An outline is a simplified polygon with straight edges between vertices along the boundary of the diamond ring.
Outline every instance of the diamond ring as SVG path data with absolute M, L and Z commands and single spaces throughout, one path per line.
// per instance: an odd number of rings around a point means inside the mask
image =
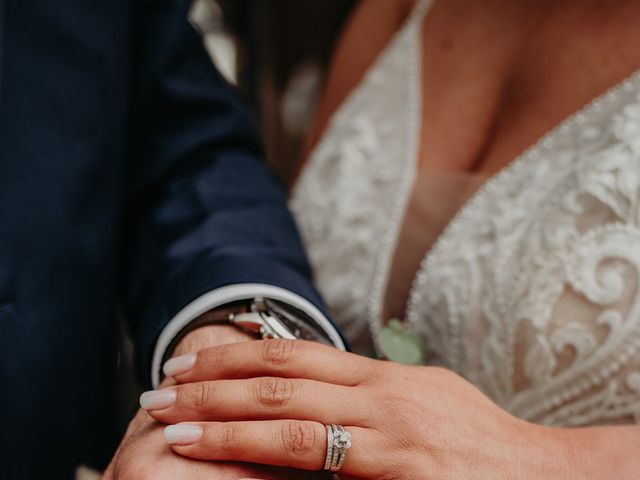
M 346 457 L 347 450 L 352 446 L 350 433 L 345 430 L 341 425 L 326 425 L 327 437 L 327 449 L 324 467 L 324 470 L 333 473 L 338 472 L 341 468 Z

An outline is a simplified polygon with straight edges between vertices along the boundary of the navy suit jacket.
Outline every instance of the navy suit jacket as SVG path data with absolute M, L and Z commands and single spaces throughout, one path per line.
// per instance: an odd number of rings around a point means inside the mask
M 211 64 L 199 37 L 186 21 L 189 0 L 0 0 L 0 479 L 72 478 L 77 464 L 105 465 L 118 440 L 114 418 L 114 367 L 117 361 L 115 331 L 118 312 L 124 312 L 131 324 L 137 350 L 138 367 L 148 381 L 151 353 L 159 332 L 180 309 L 201 294 L 224 285 L 251 282 L 266 283 L 286 288 L 322 306 L 310 280 L 310 271 L 280 187 L 262 163 L 260 146 L 244 109 Z

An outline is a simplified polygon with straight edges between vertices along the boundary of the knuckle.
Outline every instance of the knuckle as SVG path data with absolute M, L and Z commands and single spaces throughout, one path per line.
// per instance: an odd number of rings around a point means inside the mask
M 195 409 L 199 411 L 206 410 L 212 405 L 215 393 L 212 384 L 208 382 L 200 382 L 198 383 L 192 384 L 190 388 L 191 402 Z
M 295 347 L 295 341 L 282 339 L 272 339 L 264 342 L 263 347 L 263 360 L 268 364 L 275 367 L 283 366 L 289 362 L 293 356 L 293 351 Z
M 264 377 L 266 378 L 261 378 L 256 381 L 256 395 L 258 404 L 268 407 L 281 407 L 289 403 L 293 396 L 293 384 L 291 380 L 280 378 Z
M 390 377 L 395 377 L 399 374 L 398 369 L 398 364 L 391 362 L 387 362 L 370 361 L 368 364 L 368 369 L 372 378 L 377 382 L 386 381 Z M 405 366 L 403 365 L 401 368 Z
M 231 424 L 222 424 L 221 429 L 221 433 L 220 444 L 222 451 L 230 451 L 234 450 L 237 444 L 237 431 L 235 426 Z
M 359 382 L 357 382 L 355 386 L 359 386 L 372 387 L 380 384 L 383 380 L 383 373 L 378 369 L 367 366 Z
M 389 383 L 388 382 L 389 377 L 393 374 L 391 362 L 381 362 L 376 360 L 362 359 L 360 365 L 361 375 L 361 379 L 357 382 L 355 386 L 372 386 Z
M 285 423 L 282 429 L 282 444 L 286 453 L 297 456 L 303 456 L 315 453 L 318 449 L 319 445 L 319 438 L 318 431 L 313 423 L 309 422 L 301 422 L 291 421 Z

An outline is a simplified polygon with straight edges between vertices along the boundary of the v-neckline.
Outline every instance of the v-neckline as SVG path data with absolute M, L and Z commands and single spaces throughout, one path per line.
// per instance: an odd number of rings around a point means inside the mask
M 420 292 L 420 287 L 424 282 L 430 270 L 430 266 L 448 238 L 457 231 L 464 220 L 472 215 L 473 211 L 491 191 L 495 189 L 497 185 L 506 181 L 516 172 L 530 162 L 540 158 L 540 152 L 553 146 L 559 137 L 566 135 L 576 127 L 587 122 L 588 118 L 601 111 L 607 104 L 617 99 L 620 92 L 633 91 L 636 83 L 640 83 L 640 67 L 625 78 L 595 97 L 561 121 L 556 123 L 534 142 L 519 154 L 509 163 L 490 176 L 479 187 L 461 206 L 436 239 L 424 256 L 414 277 L 409 293 L 405 309 L 405 318 L 408 324 L 413 324 L 418 321 L 416 309 Z
M 508 163 L 489 176 L 478 188 L 460 207 L 437 237 L 423 257 L 413 279 L 404 309 L 404 317 L 411 324 L 416 315 L 413 311 L 419 289 L 420 279 L 427 274 L 431 260 L 441 248 L 445 240 L 456 230 L 463 219 L 469 215 L 475 205 L 481 202 L 484 197 L 499 183 L 530 161 L 534 160 L 540 151 L 554 143 L 556 138 L 571 130 L 576 125 L 582 123 L 583 119 L 591 116 L 602 108 L 604 103 L 609 99 L 615 98 L 617 93 L 626 89 L 628 85 L 633 85 L 635 81 L 640 81 L 640 67 L 630 74 L 601 93 L 593 97 L 581 107 L 572 112 L 562 120 L 554 124 L 535 141 L 525 148 Z M 414 9 L 397 35 L 409 27 L 412 22 L 420 21 L 420 25 L 416 28 L 421 32 L 436 0 L 417 0 Z M 377 334 L 386 320 L 381 318 L 374 319 L 369 317 L 370 327 L 375 324 L 374 335 L 374 343 L 379 351 Z M 422 60 L 422 44 L 418 44 L 420 55 L 419 79 L 423 78 L 425 65 Z M 422 119 L 418 119 L 417 134 L 421 140 L 423 131 Z M 419 94 L 419 111 L 423 110 L 424 96 L 420 90 Z M 416 167 L 412 174 L 411 183 L 413 183 L 420 170 Z M 415 155 L 415 164 L 419 166 L 419 157 L 420 149 L 419 145 Z M 404 203 L 407 207 L 411 194 L 410 188 Z M 383 283 L 387 286 L 389 271 Z M 372 69 L 376 68 L 374 62 Z M 417 87 L 421 88 L 419 81 Z

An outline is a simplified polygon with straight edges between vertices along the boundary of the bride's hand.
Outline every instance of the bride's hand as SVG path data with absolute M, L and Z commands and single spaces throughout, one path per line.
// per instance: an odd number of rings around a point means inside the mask
M 154 403 L 154 393 L 147 393 L 144 402 L 151 416 L 164 423 L 181 425 L 167 427 L 165 435 L 173 450 L 181 455 L 201 460 L 231 460 L 293 467 L 310 470 L 322 470 L 325 461 L 327 438 L 324 424 L 341 424 L 351 434 L 353 446 L 349 449 L 341 472 L 341 476 L 372 479 L 569 478 L 573 475 L 567 464 L 570 455 L 565 443 L 559 440 L 552 429 L 533 425 L 517 419 L 498 407 L 468 382 L 445 369 L 409 366 L 374 360 L 308 342 L 274 340 L 220 346 L 172 361 L 165 367 L 166 373 L 182 384 L 163 392 Z

